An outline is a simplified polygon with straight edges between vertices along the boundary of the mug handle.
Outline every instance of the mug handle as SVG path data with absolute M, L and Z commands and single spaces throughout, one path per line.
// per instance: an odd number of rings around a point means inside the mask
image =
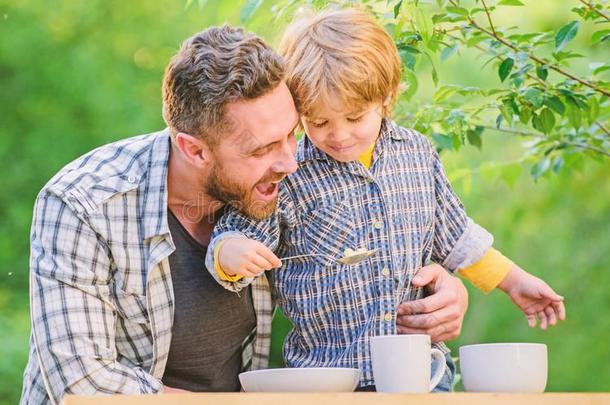
M 435 361 L 439 364 L 436 368 L 435 373 L 431 378 L 429 389 L 431 391 L 439 384 L 447 368 L 445 356 L 439 349 L 433 348 L 431 350 L 431 355 L 434 361 Z

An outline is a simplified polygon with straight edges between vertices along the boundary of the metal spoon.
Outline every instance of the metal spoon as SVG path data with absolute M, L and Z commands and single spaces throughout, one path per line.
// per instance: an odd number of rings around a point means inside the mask
M 372 256 L 377 253 L 380 249 L 370 249 L 372 250 L 360 251 L 356 251 L 350 254 L 344 256 L 338 259 L 334 257 L 327 255 L 315 253 L 306 254 L 294 256 L 286 257 L 279 259 L 282 261 L 290 259 L 309 257 L 322 257 L 338 263 L 350 265 L 356 264 Z

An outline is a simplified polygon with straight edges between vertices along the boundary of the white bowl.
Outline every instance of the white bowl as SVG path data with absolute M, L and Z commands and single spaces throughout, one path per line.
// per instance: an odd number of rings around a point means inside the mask
M 360 377 L 360 372 L 358 369 L 346 368 L 278 368 L 274 369 L 269 369 L 244 372 L 238 375 L 243 389 L 247 392 L 352 392 L 357 387 Z
M 544 392 L 547 381 L 547 348 L 545 344 L 527 343 L 493 343 L 462 346 L 459 350 L 459 361 L 462 379 L 466 391 L 475 392 L 519 392 L 540 393 Z

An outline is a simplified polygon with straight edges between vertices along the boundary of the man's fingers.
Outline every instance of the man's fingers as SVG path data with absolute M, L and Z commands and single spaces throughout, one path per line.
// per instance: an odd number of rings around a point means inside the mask
M 448 322 L 458 320 L 459 315 L 454 307 L 444 307 L 434 312 L 422 314 L 408 315 L 399 315 L 397 318 L 397 324 L 401 324 L 402 326 L 423 329 L 436 327 L 437 325 Z
M 440 324 L 433 328 L 429 329 L 415 328 L 403 326 L 397 326 L 397 332 L 400 334 L 425 334 L 430 336 L 432 343 L 443 341 L 451 340 L 459 336 L 460 330 L 460 326 L 459 322 L 448 322 L 450 323 Z
M 427 285 L 438 278 L 441 273 L 445 271 L 442 267 L 437 264 L 433 264 L 426 266 L 422 267 L 412 279 L 412 284 L 417 287 L 422 287 Z
M 399 315 L 424 314 L 433 312 L 445 307 L 453 301 L 451 294 L 444 294 L 438 291 L 437 293 L 421 299 L 401 303 L 398 307 L 397 311 Z

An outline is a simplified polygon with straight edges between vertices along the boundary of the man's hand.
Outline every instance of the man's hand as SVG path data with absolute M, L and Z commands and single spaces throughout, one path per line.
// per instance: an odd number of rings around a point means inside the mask
M 514 265 L 504 279 L 497 287 L 505 292 L 518 307 L 525 313 L 530 327 L 535 327 L 539 319 L 541 329 L 545 330 L 548 325 L 554 326 L 558 320 L 565 320 L 566 315 L 563 297 L 559 295 L 544 281 L 528 273 L 519 267 Z
M 251 239 L 241 238 L 229 238 L 222 242 L 218 256 L 219 263 L 222 269 L 226 274 L 231 276 L 239 274 L 248 277 L 253 277 L 267 270 L 271 270 L 272 268 L 281 267 L 282 263 L 272 251 L 260 242 Z
M 427 287 L 433 294 L 429 296 L 418 300 L 402 303 L 398 305 L 397 331 L 401 334 L 427 334 L 431 336 L 432 343 L 454 339 L 460 334 L 464 316 L 468 306 L 468 293 L 461 281 L 447 272 L 444 268 L 436 264 L 422 267 L 412 281 L 414 287 Z

